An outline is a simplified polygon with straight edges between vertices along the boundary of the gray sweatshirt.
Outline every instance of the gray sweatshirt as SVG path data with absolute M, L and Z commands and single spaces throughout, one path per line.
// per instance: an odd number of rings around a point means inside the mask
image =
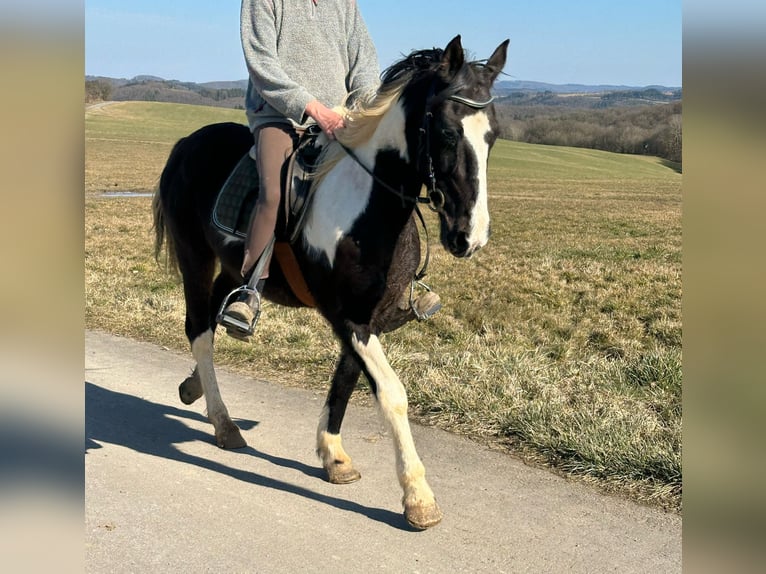
M 286 0 L 243 0 L 241 12 L 241 39 L 249 74 L 249 81 L 246 99 L 246 111 L 251 130 L 267 122 L 288 121 L 295 126 L 305 125 L 309 119 L 305 114 L 306 105 L 315 98 L 328 107 L 342 105 L 349 93 L 366 91 L 377 87 L 379 80 L 379 68 L 376 52 L 355 0 Z

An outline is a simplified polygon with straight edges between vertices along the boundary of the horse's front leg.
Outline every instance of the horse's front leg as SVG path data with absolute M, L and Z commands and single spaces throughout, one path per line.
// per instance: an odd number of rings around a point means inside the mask
M 339 359 L 330 389 L 320 419 L 317 431 L 317 453 L 328 476 L 329 482 L 336 484 L 345 484 L 359 480 L 362 476 L 354 467 L 350 458 L 346 453 L 342 445 L 340 431 L 347 404 L 361 372 L 361 367 L 352 353 L 344 350 Z
M 398 479 L 403 490 L 404 515 L 408 522 L 416 528 L 424 529 L 438 524 L 442 518 L 442 513 L 437 504 L 433 493 L 425 478 L 425 469 L 416 451 L 407 416 L 408 404 L 405 388 L 387 360 L 378 337 L 366 328 L 356 326 L 350 332 L 350 343 L 373 389 L 380 411 L 392 434 L 395 449 Z

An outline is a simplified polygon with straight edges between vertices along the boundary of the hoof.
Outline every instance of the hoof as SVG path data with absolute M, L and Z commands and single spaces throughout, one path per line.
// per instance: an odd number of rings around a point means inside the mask
M 195 369 L 192 374 L 179 385 L 179 395 L 182 402 L 187 405 L 191 404 L 203 395 L 203 391 L 201 382 L 199 378 L 197 370 Z
M 435 526 L 441 521 L 443 517 L 442 513 L 437 504 L 434 502 L 429 505 L 421 504 L 406 506 L 404 514 L 405 518 L 410 525 L 416 529 L 423 530 Z
M 328 481 L 333 484 L 347 484 L 355 482 L 361 479 L 361 474 L 354 468 L 350 465 L 334 465 L 328 469 L 325 469 L 328 475 Z
M 242 437 L 240 430 L 233 422 L 230 421 L 225 423 L 220 430 L 216 430 L 216 439 L 218 447 L 225 449 L 234 449 L 243 448 L 247 446 L 246 440 Z

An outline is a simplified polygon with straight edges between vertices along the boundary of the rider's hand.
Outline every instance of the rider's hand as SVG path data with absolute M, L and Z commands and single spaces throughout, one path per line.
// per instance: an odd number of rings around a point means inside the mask
M 338 129 L 345 127 L 344 117 L 335 111 L 325 106 L 317 100 L 312 100 L 306 107 L 306 114 L 315 120 L 324 133 L 331 139 L 335 139 L 334 132 Z

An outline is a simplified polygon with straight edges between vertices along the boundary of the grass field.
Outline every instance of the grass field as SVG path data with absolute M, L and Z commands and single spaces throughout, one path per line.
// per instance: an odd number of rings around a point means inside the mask
M 661 159 L 498 141 L 490 162 L 490 205 L 493 235 L 488 246 L 468 261 L 453 259 L 434 240 L 428 282 L 441 296 L 445 308 L 429 323 L 408 325 L 384 338 L 389 358 L 408 389 L 412 414 L 420 421 L 465 434 L 600 487 L 674 510 L 681 510 L 682 347 L 681 296 L 681 176 Z M 199 126 L 217 121 L 245 121 L 242 111 L 168 104 L 129 102 L 86 111 L 85 210 L 86 326 L 182 350 L 189 349 L 183 333 L 183 300 L 179 284 L 152 260 L 150 197 L 105 197 L 104 192 L 152 192 L 173 142 Z M 217 340 L 217 362 L 239 371 L 291 385 L 326 389 L 338 350 L 329 329 L 314 311 L 266 306 L 253 343 L 247 346 L 221 335 Z M 438 236 L 435 216 L 427 214 L 432 236 Z M 355 400 L 369 400 L 362 380 Z

